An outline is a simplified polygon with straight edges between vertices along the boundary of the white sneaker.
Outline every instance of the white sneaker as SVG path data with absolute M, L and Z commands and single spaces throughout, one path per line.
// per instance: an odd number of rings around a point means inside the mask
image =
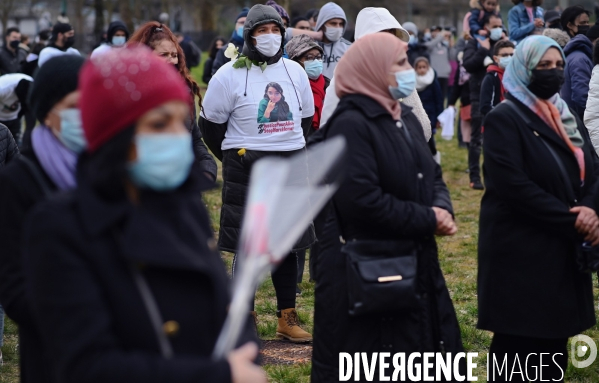
M 437 164 L 441 165 L 441 154 L 438 150 L 437 152 L 433 157 L 435 161 L 436 163 L 437 161 Z

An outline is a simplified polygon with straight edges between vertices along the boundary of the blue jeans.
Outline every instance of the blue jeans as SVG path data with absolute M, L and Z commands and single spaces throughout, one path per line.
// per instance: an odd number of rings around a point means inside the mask
M 3 340 L 4 322 L 4 312 L 2 306 L 0 306 L 0 347 L 4 346 L 3 345 Z

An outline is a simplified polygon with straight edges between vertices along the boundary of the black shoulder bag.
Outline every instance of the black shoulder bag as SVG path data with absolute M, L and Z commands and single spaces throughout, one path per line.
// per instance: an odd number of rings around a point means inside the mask
M 347 284 L 349 303 L 349 316 L 356 316 L 399 311 L 413 308 L 418 305 L 420 297 L 417 291 L 418 247 L 414 240 L 350 240 L 346 242 L 343 238 L 342 227 L 336 207 L 333 202 L 343 245 L 341 251 L 347 256 L 346 263 Z M 404 133 L 407 139 L 411 144 L 411 138 L 406 127 L 399 127 Z
M 577 264 L 580 272 L 594 272 L 599 271 L 599 247 L 593 247 L 589 242 L 583 242 L 581 246 L 577 246 Z M 560 177 L 564 185 L 571 206 L 575 206 L 578 202 L 573 188 L 569 180 L 569 176 L 561 159 L 550 145 L 541 135 L 537 135 L 541 141 L 551 154 L 558 166 Z M 530 125 L 531 122 L 529 118 L 522 113 L 516 105 L 510 100 L 505 100 L 506 105 L 522 119 L 526 125 Z

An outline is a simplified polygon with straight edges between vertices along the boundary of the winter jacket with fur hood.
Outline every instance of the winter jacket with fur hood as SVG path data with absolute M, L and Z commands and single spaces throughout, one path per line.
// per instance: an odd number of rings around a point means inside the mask
M 578 114 L 579 118 L 584 118 L 584 112 L 586 107 L 589 90 L 589 85 L 593 68 L 593 60 L 592 56 L 593 46 L 589 38 L 584 35 L 578 35 L 571 39 L 564 49 L 567 64 L 564 70 L 564 83 L 561 89 L 560 94 L 562 98 L 568 105 L 572 109 Z
M 379 32 L 390 29 L 395 29 L 400 31 L 400 38 L 406 43 L 409 39 L 409 35 L 405 36 L 403 32 L 404 30 L 398 21 L 384 8 L 364 8 L 358 15 L 356 20 L 355 41 L 366 35 Z M 423 128 L 425 137 L 428 142 L 431 136 L 431 124 L 415 89 L 412 94 L 401 101 L 411 107 L 414 114 L 415 114 Z M 330 86 L 327 89 L 325 100 L 321 117 L 320 128 L 324 126 L 335 110 L 339 102 L 339 98 L 335 92 L 335 80 L 333 76 Z

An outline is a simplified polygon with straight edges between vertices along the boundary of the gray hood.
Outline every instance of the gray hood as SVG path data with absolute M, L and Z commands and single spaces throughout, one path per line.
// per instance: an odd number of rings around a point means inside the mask
M 343 33 L 344 35 L 347 28 L 347 19 L 345 13 L 341 7 L 333 2 L 329 2 L 322 6 L 320 10 L 317 18 L 316 31 L 320 31 L 326 22 L 332 19 L 336 18 L 340 18 L 345 21 Z
M 242 53 L 251 59 L 260 62 L 266 62 L 271 64 L 272 59 L 276 58 L 275 63 L 279 60 L 283 52 L 285 31 L 281 17 L 273 7 L 260 4 L 257 4 L 251 8 L 247 16 L 244 26 L 244 44 Z M 274 23 L 278 24 L 281 30 L 282 39 L 281 44 L 281 49 L 277 55 L 271 58 L 267 58 L 257 51 L 252 41 L 251 32 L 258 26 L 267 23 Z

